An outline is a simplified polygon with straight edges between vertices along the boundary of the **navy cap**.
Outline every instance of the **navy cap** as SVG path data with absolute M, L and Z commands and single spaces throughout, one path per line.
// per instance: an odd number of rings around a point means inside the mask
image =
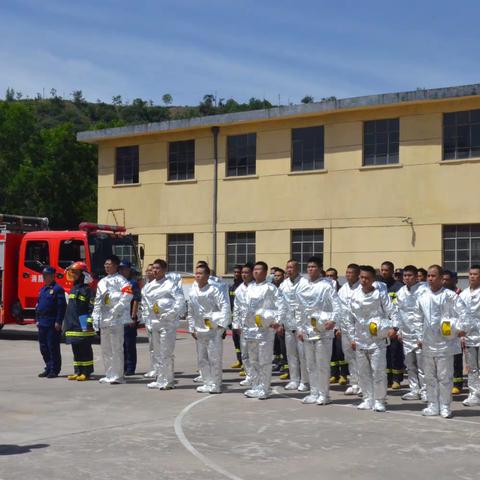
M 55 268 L 50 266 L 47 266 L 42 270 L 42 274 L 55 274 L 56 272 Z
M 127 260 L 122 260 L 119 265 L 119 268 L 131 268 L 131 262 Z

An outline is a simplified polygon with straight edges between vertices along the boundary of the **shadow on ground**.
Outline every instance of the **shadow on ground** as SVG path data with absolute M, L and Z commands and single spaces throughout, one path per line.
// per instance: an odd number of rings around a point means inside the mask
M 0 444 L 0 456 L 15 455 L 28 453 L 35 449 L 39 449 L 49 447 L 49 444 L 34 444 L 30 445 Z

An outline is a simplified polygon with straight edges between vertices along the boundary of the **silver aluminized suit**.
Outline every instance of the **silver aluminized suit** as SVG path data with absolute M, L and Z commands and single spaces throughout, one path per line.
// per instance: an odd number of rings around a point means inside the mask
M 342 337 L 342 347 L 346 361 L 347 361 L 349 370 L 351 391 L 353 393 L 357 393 L 359 388 L 358 385 L 358 368 L 356 360 L 356 354 L 351 345 L 352 339 L 349 338 L 344 319 L 349 318 L 350 301 L 354 291 L 360 286 L 358 281 L 351 285 L 347 282 L 342 286 L 338 292 L 338 296 L 341 302 L 342 307 L 342 311 L 337 323 L 337 328 L 340 329 Z
M 207 393 L 220 393 L 222 388 L 223 335 L 227 327 L 231 322 L 230 302 L 216 285 L 208 283 L 201 289 L 196 281 L 192 287 L 189 294 L 188 318 L 189 331 L 196 334 L 196 341 L 198 365 L 204 384 L 198 387 L 196 391 Z
M 376 280 L 378 281 L 373 282 L 373 286 L 380 291 L 380 292 L 385 294 L 388 295 L 388 289 L 386 283 L 380 280 Z
M 139 323 L 145 327 L 146 332 L 148 336 L 150 361 L 151 369 L 143 375 L 146 378 L 156 378 L 157 375 L 155 369 L 155 365 L 153 345 L 152 338 L 151 327 L 145 325 L 143 317 L 142 306 L 142 301 L 139 308 Z M 143 299 L 145 286 L 149 283 L 147 281 L 141 292 L 142 299 Z
M 322 279 L 317 280 L 308 282 L 307 288 L 299 289 L 296 295 L 298 307 L 296 312 L 297 332 L 303 335 L 303 340 L 307 369 L 310 382 L 310 394 L 303 399 L 303 403 L 312 403 L 325 404 L 330 403 L 329 392 L 330 363 L 332 352 L 332 341 L 334 337 L 334 329 L 325 330 L 325 322 L 330 321 L 336 322 L 341 314 L 341 304 L 335 288 L 330 283 Z
M 424 415 L 441 415 L 445 417 L 451 416 L 450 404 L 452 400 L 453 374 L 453 356 L 461 351 L 461 344 L 457 334 L 462 327 L 459 315 L 462 311 L 458 296 L 455 292 L 442 288 L 435 292 L 428 288 L 422 295 L 418 297 L 414 313 L 415 319 L 421 326 L 419 341 L 422 343 L 422 350 L 426 391 L 428 407 L 422 411 Z M 451 332 L 442 331 L 442 326 L 446 326 Z
M 397 326 L 399 318 L 397 309 L 388 296 L 382 289 L 377 288 L 366 294 L 360 286 L 353 293 L 350 302 L 350 315 L 346 322 L 348 335 L 356 344 L 356 354 L 359 376 L 359 381 L 363 394 L 363 401 L 358 407 L 362 409 L 373 409 L 379 411 L 384 411 L 387 391 L 386 357 L 387 333 L 390 328 Z
M 246 391 L 245 395 L 252 398 L 266 399 L 270 393 L 272 370 L 273 348 L 275 333 L 273 326 L 280 323 L 281 319 L 286 315 L 287 305 L 280 291 L 272 284 L 265 281 L 260 283 L 252 282 L 247 288 L 243 326 L 242 330 L 246 340 L 249 358 L 252 382 L 252 388 Z
M 284 298 L 287 303 L 288 309 L 281 321 L 283 323 L 285 332 L 285 341 L 287 353 L 290 381 L 285 388 L 289 389 L 296 389 L 301 385 L 306 385 L 309 383 L 305 357 L 304 344 L 297 337 L 296 332 L 297 326 L 295 317 L 298 306 L 298 293 L 308 287 L 308 280 L 299 274 L 293 281 L 289 278 L 285 279 L 282 283 L 279 288 Z
M 176 284 L 180 286 L 182 285 L 182 278 L 181 274 L 173 272 L 167 272 L 165 275 L 165 277 L 171 280 Z
M 467 334 L 465 338 L 465 355 L 466 365 L 468 369 L 468 379 L 469 397 L 464 401 L 464 405 L 471 406 L 480 404 L 480 307 L 480 287 L 472 290 L 470 287 L 461 292 L 459 297 L 462 304 L 461 306 L 464 324 L 467 330 Z
M 100 383 L 124 383 L 124 355 L 123 351 L 124 333 L 124 325 L 131 322 L 130 311 L 130 307 L 133 296 L 132 288 L 129 282 L 122 276 L 118 273 L 112 275 L 108 275 L 100 280 L 97 286 L 96 294 L 92 316 L 95 329 L 100 329 L 101 335 L 101 347 L 105 370 L 105 377 L 100 379 Z
M 185 313 L 185 301 L 181 283 L 177 279 L 166 276 L 161 279 L 155 279 L 145 285 L 142 291 L 141 311 L 143 323 L 150 332 L 153 354 L 153 368 L 157 380 L 148 385 L 149 388 L 169 389 L 174 387 L 174 352 L 176 337 L 176 330 L 180 319 Z
M 233 313 L 232 324 L 232 329 L 240 329 L 240 338 L 241 348 L 242 364 L 246 374 L 246 376 L 244 380 L 239 383 L 243 386 L 251 386 L 251 371 L 248 353 L 247 342 L 243 331 L 244 327 L 245 317 L 247 309 L 247 292 L 248 284 L 242 283 L 235 291 L 235 296 Z
M 216 276 L 210 274 L 208 282 L 209 283 L 217 287 L 228 303 L 230 302 L 229 296 L 228 285 L 220 278 Z
M 146 373 L 144 375 L 145 378 L 155 378 L 156 380 L 157 374 L 155 368 L 154 348 L 153 347 L 151 326 L 145 325 L 145 329 L 147 333 L 149 342 L 149 349 L 151 369 Z M 182 278 L 180 274 L 172 272 L 168 272 L 164 277 L 168 278 L 181 286 Z M 139 317 L 141 318 L 141 310 Z M 141 320 L 142 325 L 144 320 Z M 143 294 L 143 288 L 142 290 L 142 296 Z
M 428 288 L 426 282 L 419 282 L 409 288 L 405 285 L 396 294 L 397 307 L 399 310 L 400 316 L 399 331 L 402 341 L 405 358 L 405 363 L 408 373 L 408 380 L 410 392 L 403 396 L 404 399 L 420 399 L 425 390 L 424 379 L 422 349 L 419 345 L 419 340 L 422 324 L 417 321 L 414 313 L 418 297 L 424 293 Z

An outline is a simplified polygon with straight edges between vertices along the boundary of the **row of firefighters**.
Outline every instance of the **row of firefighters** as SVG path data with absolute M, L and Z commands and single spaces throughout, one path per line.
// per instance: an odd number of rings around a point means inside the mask
M 342 364 L 338 374 L 341 383 L 351 382 L 344 394 L 362 396 L 358 409 L 385 412 L 387 387 L 400 388 L 405 363 L 407 368 L 409 391 L 401 398 L 427 402 L 422 415 L 450 418 L 454 379 L 463 381 L 463 366 L 456 366 L 464 350 L 468 375 L 469 396 L 462 402 L 467 406 L 480 405 L 480 266 L 474 264 L 469 271 L 469 287 L 462 291 L 446 288 L 443 268 L 433 264 L 426 272 L 426 281 L 420 281 L 416 266 L 408 265 L 401 273 L 403 282 L 395 281 L 393 263 L 385 262 L 381 267 L 382 282 L 373 267 L 350 264 L 346 271 L 346 283 L 339 289 L 334 268 L 324 273 L 320 259 L 312 256 L 307 263 L 307 277 L 300 276 L 299 265 L 294 259 L 287 263 L 286 272 L 277 267 L 269 279 L 268 265 L 261 261 L 236 268 L 234 283 L 230 287 L 212 274 L 206 262 L 198 262 L 195 272 L 195 279 L 186 302 L 180 275 L 168 272 L 167 262 L 159 259 L 149 266 L 147 279 L 141 290 L 135 280 L 129 279 L 130 265 L 111 255 L 105 262 L 106 276 L 99 281 L 95 295 L 89 286 L 91 278 L 84 263 L 76 261 L 66 272 L 73 284 L 66 303 L 64 291 L 55 281 L 55 271 L 51 266 L 43 269 L 44 285 L 40 292 L 36 313 L 41 350 L 46 366 L 40 377 L 57 377 L 61 369 L 60 338 L 63 331 L 66 343 L 71 344 L 74 358 L 74 374 L 68 376 L 69 380 L 87 381 L 93 372 L 92 339 L 99 330 L 105 374 L 99 381 L 104 384 L 125 384 L 125 375 L 134 374 L 136 362 L 136 327 L 143 324 L 148 332 L 152 369 L 144 375 L 153 379 L 147 386 L 151 389 L 168 390 L 174 388 L 174 349 L 180 320 L 186 316 L 190 333 L 196 341 L 198 367 L 197 392 L 215 394 L 222 392 L 223 344 L 227 329 L 232 328 L 238 356 L 235 367 L 241 367 L 245 377 L 240 383 L 247 398 L 267 399 L 271 394 L 272 364 L 288 358 L 288 382 L 284 389 L 306 392 L 302 403 L 324 405 L 331 403 L 329 390 L 337 375 L 331 372 L 332 350 L 335 366 Z

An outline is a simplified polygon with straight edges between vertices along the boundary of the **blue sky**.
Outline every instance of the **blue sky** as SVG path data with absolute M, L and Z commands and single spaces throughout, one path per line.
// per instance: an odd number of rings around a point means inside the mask
M 59 94 L 67 96 L 74 90 L 82 90 L 87 99 L 110 101 L 114 94 L 129 100 L 138 97 L 160 103 L 163 93 L 170 93 L 177 105 L 197 104 L 204 94 L 213 93 L 220 97 L 245 101 L 251 97 L 266 98 L 273 103 L 298 103 L 306 93 L 318 100 L 331 96 L 342 97 L 480 82 L 480 30 L 478 26 L 480 7 L 478 0 L 397 1 L 247 0 L 87 0 L 83 1 L 39 0 L 1 0 L 0 5 L 0 96 L 9 86 L 31 96 L 55 88 Z

